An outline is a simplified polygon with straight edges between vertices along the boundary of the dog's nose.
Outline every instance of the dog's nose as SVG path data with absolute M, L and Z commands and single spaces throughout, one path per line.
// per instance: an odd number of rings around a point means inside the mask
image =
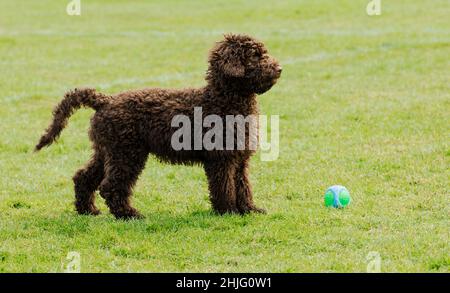
M 277 71 L 280 75 L 282 71 L 282 68 L 279 64 L 277 67 Z

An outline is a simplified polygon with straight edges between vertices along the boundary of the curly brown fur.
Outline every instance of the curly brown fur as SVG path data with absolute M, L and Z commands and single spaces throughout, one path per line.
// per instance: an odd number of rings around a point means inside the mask
M 53 121 L 36 146 L 37 151 L 55 141 L 75 110 L 83 106 L 92 107 L 96 112 L 91 119 L 89 135 L 93 145 L 94 154 L 85 167 L 76 172 L 73 178 L 75 186 L 75 205 L 78 213 L 96 215 L 100 212 L 95 206 L 94 194 L 97 189 L 105 200 L 112 214 L 118 218 L 135 218 L 141 216 L 130 204 L 132 189 L 144 167 L 149 154 L 154 154 L 162 161 L 177 164 L 203 164 L 207 176 L 212 206 L 218 214 L 233 213 L 263 212 L 263 210 L 255 207 L 248 175 L 249 160 L 254 151 L 247 147 L 243 150 L 173 150 L 170 139 L 176 129 L 170 126 L 174 115 L 184 114 L 193 121 L 194 107 L 202 107 L 202 116 L 214 114 L 224 119 L 226 115 L 258 115 L 258 108 L 256 94 L 261 94 L 269 90 L 280 76 L 281 68 L 276 60 L 269 56 L 263 44 L 249 36 L 229 34 L 210 51 L 209 66 L 206 77 L 207 85 L 198 89 L 162 89 L 156 88 L 128 91 L 111 96 L 98 93 L 93 89 L 76 89 L 67 93 L 53 113 Z

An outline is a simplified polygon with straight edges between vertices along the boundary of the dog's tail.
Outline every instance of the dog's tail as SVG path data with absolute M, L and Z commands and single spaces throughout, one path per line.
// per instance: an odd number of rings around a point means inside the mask
M 38 143 L 35 147 L 35 151 L 38 151 L 44 147 L 53 143 L 59 136 L 61 132 L 67 124 L 69 118 L 74 112 L 76 110 L 83 106 L 92 108 L 97 111 L 104 105 L 107 104 L 111 97 L 97 92 L 94 89 L 88 88 L 76 89 L 67 92 L 61 102 L 53 109 L 53 120 Z

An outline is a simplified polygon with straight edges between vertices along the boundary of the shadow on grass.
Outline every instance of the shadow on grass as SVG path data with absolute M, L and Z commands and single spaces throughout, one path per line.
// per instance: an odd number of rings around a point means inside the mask
M 69 211 L 54 217 L 41 217 L 32 219 L 32 223 L 24 221 L 24 227 L 33 227 L 47 233 L 71 237 L 82 234 L 88 234 L 94 231 L 104 230 L 128 233 L 160 233 L 175 232 L 186 229 L 207 229 L 213 231 L 225 231 L 246 226 L 256 219 L 258 215 L 218 215 L 209 210 L 197 210 L 186 214 L 175 214 L 169 211 L 154 213 L 146 215 L 144 219 L 136 220 L 118 220 L 108 213 L 104 213 L 98 216 L 92 216 L 78 215 L 74 212 Z

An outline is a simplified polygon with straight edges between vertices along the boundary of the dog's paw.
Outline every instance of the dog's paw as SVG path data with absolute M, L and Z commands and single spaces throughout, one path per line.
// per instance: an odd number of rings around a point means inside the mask
M 96 216 L 101 214 L 100 210 L 95 207 L 96 206 L 92 206 L 86 207 L 76 206 L 76 210 L 78 214 L 83 215 L 87 215 Z
M 134 220 L 144 219 L 145 217 L 135 209 L 129 209 L 124 212 L 118 213 L 113 213 L 116 219 L 127 220 L 131 220 L 136 219 Z
M 254 206 L 246 206 L 244 207 L 240 207 L 239 210 L 240 214 L 247 214 L 252 213 L 265 214 L 268 212 L 265 209 Z
M 226 208 L 220 209 L 217 208 L 213 209 L 214 213 L 219 214 L 217 215 L 234 214 L 238 214 L 240 213 L 238 209 L 234 208 Z
M 254 207 L 249 211 L 251 212 L 263 214 L 267 214 L 267 212 L 264 208 Z

